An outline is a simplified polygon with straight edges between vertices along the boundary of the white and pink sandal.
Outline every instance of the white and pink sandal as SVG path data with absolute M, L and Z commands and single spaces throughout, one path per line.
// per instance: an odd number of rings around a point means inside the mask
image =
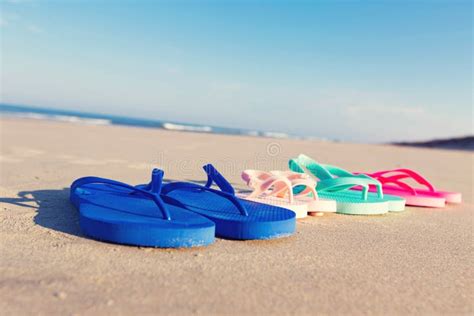
M 239 194 L 239 197 L 249 200 L 261 203 L 274 205 L 291 210 L 296 213 L 296 218 L 303 218 L 309 215 L 321 215 L 326 212 L 336 212 L 336 202 L 332 200 L 327 200 L 319 199 L 316 189 L 316 181 L 307 175 L 301 173 L 277 171 L 268 172 L 256 170 L 245 170 L 242 174 L 242 178 L 253 191 L 246 194 Z M 300 190 L 294 193 L 294 187 L 299 187 Z

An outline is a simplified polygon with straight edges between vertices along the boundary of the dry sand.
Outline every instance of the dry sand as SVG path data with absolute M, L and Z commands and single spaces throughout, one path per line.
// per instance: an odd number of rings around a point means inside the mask
M 2 118 L 1 122 L 0 244 L 0 309 L 2 315 L 36 314 L 111 314 L 154 313 L 179 315 L 196 314 L 446 314 L 473 314 L 473 266 L 472 185 L 473 153 L 385 146 L 316 142 L 183 133 L 147 129 L 107 126 L 86 126 L 63 123 Z M 407 166 L 419 171 L 440 186 L 463 193 L 465 202 L 460 206 L 450 206 L 441 210 L 408 207 L 405 213 L 374 217 L 334 215 L 307 218 L 298 222 L 297 233 L 293 237 L 271 241 L 236 241 L 217 239 L 215 244 L 207 248 L 171 250 L 130 247 L 94 241 L 81 235 L 77 213 L 68 200 L 68 187 L 75 178 L 88 175 L 107 177 L 131 183 L 147 182 L 152 166 L 164 168 L 167 179 L 204 180 L 201 164 L 212 162 L 238 187 L 243 188 L 239 173 L 244 168 L 285 169 L 288 158 L 301 152 L 352 170 L 373 170 Z

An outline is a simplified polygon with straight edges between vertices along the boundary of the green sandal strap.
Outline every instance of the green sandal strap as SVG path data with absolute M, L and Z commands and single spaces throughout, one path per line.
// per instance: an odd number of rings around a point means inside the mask
M 333 176 L 342 177 L 351 177 L 364 178 L 369 180 L 371 186 L 372 185 L 376 186 L 382 183 L 378 180 L 365 174 L 354 174 L 341 168 L 332 165 L 326 164 L 321 164 L 324 168 L 330 172 Z
M 319 179 L 317 186 L 317 191 L 336 192 L 345 191 L 357 186 L 363 186 L 362 195 L 363 200 L 367 200 L 369 186 L 372 185 L 376 186 L 379 198 L 383 198 L 382 186 L 380 182 L 370 177 L 366 176 L 363 177 L 355 175 L 335 166 L 319 164 L 308 156 L 301 154 L 296 158 L 289 160 L 289 168 L 293 171 L 301 173 L 309 173 Z
M 362 186 L 362 190 L 361 192 L 362 196 L 362 200 L 367 200 L 368 196 L 369 186 L 360 179 L 356 179 L 347 177 L 348 178 L 336 178 L 319 181 L 317 185 L 317 191 L 322 192 L 326 192 L 331 193 L 344 191 L 348 190 L 353 187 L 358 186 Z
M 317 163 L 313 160 L 307 156 L 301 154 L 296 158 L 290 159 L 289 164 L 290 170 L 301 173 L 306 173 L 302 166 L 308 170 L 314 176 L 320 180 L 331 179 L 333 177 L 330 172 L 321 165 Z

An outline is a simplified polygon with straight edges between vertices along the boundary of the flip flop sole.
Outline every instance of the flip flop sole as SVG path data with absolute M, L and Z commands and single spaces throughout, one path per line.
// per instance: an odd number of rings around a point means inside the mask
M 272 196 L 264 197 L 249 197 L 245 194 L 236 194 L 237 197 L 246 200 L 269 205 L 275 206 L 293 211 L 296 215 L 296 218 L 304 218 L 308 216 L 309 204 L 298 200 L 295 200 L 292 204 L 285 198 L 280 198 Z
M 386 194 L 384 194 L 384 196 L 382 200 L 387 202 L 388 204 L 388 208 L 389 212 L 401 212 L 405 211 L 406 201 L 404 198 L 398 196 Z M 378 197 L 377 193 L 373 193 L 369 192 L 369 198 L 378 198 Z
M 320 199 L 316 200 L 311 199 L 311 201 L 309 201 L 308 212 L 311 213 L 333 213 L 337 212 L 337 202 L 334 200 L 318 198 Z
M 429 197 L 418 195 L 417 196 L 411 195 L 407 195 L 403 197 L 406 199 L 406 204 L 410 206 L 420 207 L 437 208 L 444 208 L 446 203 L 446 199 L 442 198 L 437 198 Z
M 286 209 L 270 205 L 240 199 L 242 204 L 248 212 L 249 216 L 242 215 L 229 200 L 205 191 L 187 190 L 183 189 L 170 192 L 166 195 L 180 202 L 188 210 L 208 218 L 216 224 L 216 236 L 224 238 L 243 240 L 254 239 L 270 239 L 291 236 L 296 230 L 295 212 Z
M 441 208 L 445 207 L 446 201 L 445 197 L 439 192 L 435 194 L 431 193 L 427 193 L 426 191 L 421 190 L 417 190 L 417 195 L 414 195 L 402 190 L 388 186 L 384 186 L 383 191 L 388 194 L 384 196 L 398 197 L 406 200 L 406 205 L 420 207 Z M 369 194 L 374 194 L 373 192 Z
M 400 212 L 405 211 L 406 201 L 405 197 L 395 195 L 391 194 L 385 194 L 382 199 L 379 198 L 377 193 L 373 192 L 368 192 L 368 199 L 383 201 L 388 203 L 389 212 Z M 354 188 L 347 191 L 342 192 L 341 194 L 345 194 L 349 196 L 356 198 L 361 196 L 360 189 L 358 188 Z M 385 193 L 385 189 L 384 192 Z
M 438 192 L 441 196 L 445 198 L 447 203 L 455 204 L 459 204 L 462 203 L 462 194 L 457 192 L 450 192 L 442 191 L 438 191 Z
M 360 197 L 356 197 L 350 194 L 345 194 L 345 192 L 327 193 L 329 192 L 318 192 L 318 195 L 323 198 L 335 200 L 337 204 L 337 213 L 351 215 L 382 215 L 388 213 L 389 209 L 389 203 L 385 201 L 373 201 L 369 200 L 365 201 L 361 200 Z
M 439 191 L 431 192 L 427 190 L 417 189 L 417 195 L 408 194 L 401 190 L 388 186 L 384 186 L 384 193 L 386 190 L 388 194 L 398 195 L 407 199 L 407 204 L 415 206 L 440 207 L 444 207 L 446 203 L 458 204 L 462 202 L 462 194 L 455 192 Z M 410 199 L 410 203 L 408 203 L 408 199 Z M 443 202 L 442 200 L 446 200 Z
M 71 202 L 78 208 L 81 229 L 85 235 L 97 240 L 129 245 L 170 248 L 205 246 L 214 242 L 215 224 L 204 217 L 172 205 L 166 205 L 171 215 L 171 220 L 163 219 L 156 206 L 152 201 L 136 195 L 130 194 L 129 190 L 112 188 L 102 184 L 89 184 L 76 190 L 70 197 Z

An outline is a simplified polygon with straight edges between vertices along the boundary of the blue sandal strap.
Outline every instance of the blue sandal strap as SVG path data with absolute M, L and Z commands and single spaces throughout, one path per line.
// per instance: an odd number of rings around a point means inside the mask
M 162 194 L 166 196 L 168 194 L 173 191 L 177 190 L 186 189 L 195 189 L 210 192 L 225 198 L 234 204 L 241 214 L 248 217 L 248 213 L 245 208 L 235 196 L 226 192 L 221 191 L 217 190 L 204 186 L 192 183 L 186 182 L 173 182 L 167 184 L 163 187 Z
M 94 183 L 103 184 L 107 184 L 115 186 L 129 189 L 135 193 L 139 193 L 148 198 L 154 201 L 158 208 L 161 212 L 165 220 L 171 220 L 170 214 L 164 203 L 160 197 L 159 193 L 155 193 L 152 191 L 150 191 L 121 182 L 109 179 L 97 177 L 83 177 L 73 182 L 71 186 L 71 193 L 75 191 L 79 187 L 88 184 Z M 163 177 L 163 170 L 154 169 L 152 175 L 152 179 L 157 180 L 161 180 Z M 154 182 L 154 189 L 161 187 L 161 183 L 156 183 L 156 181 L 151 181 Z
M 247 211 L 244 206 L 235 195 L 235 192 L 231 184 L 219 173 L 215 167 L 209 164 L 203 167 L 203 168 L 208 176 L 207 182 L 204 186 L 193 183 L 187 182 L 174 182 L 166 184 L 162 189 L 161 194 L 165 196 L 172 191 L 183 189 L 193 189 L 205 191 L 213 193 L 227 199 L 238 209 L 241 214 L 245 216 L 249 216 Z M 221 190 L 217 190 L 210 187 L 214 182 Z
M 210 188 L 214 182 L 218 187 L 219 187 L 222 192 L 225 192 L 232 195 L 235 195 L 235 191 L 233 187 L 217 169 L 211 164 L 208 164 L 203 166 L 203 168 L 206 173 L 208 177 L 207 182 L 204 186 Z
M 153 169 L 150 183 L 146 185 L 141 185 L 135 187 L 157 194 L 161 193 L 162 184 L 164 173 L 162 170 L 156 168 L 154 169 Z

